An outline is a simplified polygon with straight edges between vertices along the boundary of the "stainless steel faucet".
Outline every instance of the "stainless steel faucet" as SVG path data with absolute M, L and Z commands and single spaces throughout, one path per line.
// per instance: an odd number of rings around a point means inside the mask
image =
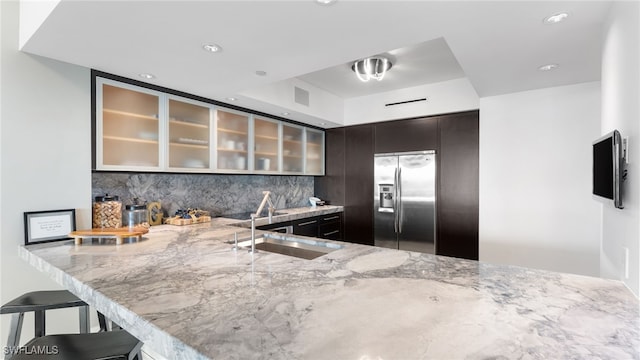
M 269 205 L 268 210 L 269 224 L 273 223 L 272 222 L 272 218 L 273 214 L 276 210 L 274 205 L 270 198 L 270 191 L 263 191 L 264 196 L 261 203 L 260 204 L 258 209 L 255 214 L 255 217 L 260 217 L 260 215 L 266 203 Z M 254 215 L 253 213 L 252 216 Z
M 255 214 L 251 214 L 251 249 L 248 251 L 251 253 L 255 253 L 255 221 L 257 217 L 259 217 L 266 203 L 270 204 L 269 205 L 268 210 L 269 224 L 273 223 L 272 222 L 272 218 L 274 211 L 275 213 L 275 208 L 270 198 L 270 191 L 263 191 L 264 197 L 257 210 Z

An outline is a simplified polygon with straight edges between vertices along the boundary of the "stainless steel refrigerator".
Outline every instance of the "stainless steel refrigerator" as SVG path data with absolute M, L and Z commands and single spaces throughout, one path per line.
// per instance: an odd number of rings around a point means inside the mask
M 435 230 L 436 218 L 435 208 L 436 194 L 436 155 L 434 150 L 403 153 L 375 154 L 374 185 L 374 237 L 376 246 L 435 254 L 435 248 L 436 234 Z

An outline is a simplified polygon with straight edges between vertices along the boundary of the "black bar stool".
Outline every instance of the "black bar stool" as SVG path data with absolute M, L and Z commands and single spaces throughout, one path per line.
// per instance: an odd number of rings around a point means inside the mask
M 24 316 L 25 312 L 34 312 L 35 322 L 35 338 L 45 336 L 45 312 L 49 310 L 65 308 L 78 307 L 79 311 L 79 327 L 80 333 L 89 333 L 89 305 L 68 291 L 64 290 L 57 290 L 55 291 L 37 291 L 24 294 L 0 307 L 0 314 L 12 314 L 10 329 L 7 344 L 7 348 L 16 348 L 19 344 Z
M 113 359 L 142 360 L 141 353 L 142 342 L 137 339 L 124 330 L 82 334 L 47 335 L 47 336 L 35 338 L 20 348 L 20 352 L 11 357 L 12 360 L 78 360 Z
M 106 358 L 122 358 L 142 360 L 141 353 L 142 342 L 123 330 L 108 331 L 108 319 L 98 311 L 100 333 L 89 333 L 90 322 L 89 317 L 89 305 L 68 291 L 62 289 L 54 291 L 37 291 L 24 294 L 0 307 L 0 314 L 12 314 L 5 359 L 52 360 L 74 360 Z M 52 309 L 79 307 L 79 334 L 45 335 L 45 312 Z M 35 322 L 35 337 L 22 347 L 19 346 L 24 316 L 28 312 L 34 312 Z M 114 324 L 114 330 L 121 329 Z

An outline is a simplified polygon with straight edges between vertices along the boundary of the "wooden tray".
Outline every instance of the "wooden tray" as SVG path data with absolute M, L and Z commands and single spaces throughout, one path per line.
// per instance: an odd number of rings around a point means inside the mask
M 120 228 L 109 228 L 85 230 L 80 230 L 69 233 L 69 236 L 74 238 L 76 246 L 82 244 L 82 238 L 115 238 L 118 245 L 123 244 L 123 238 L 132 237 L 137 237 L 140 242 L 142 235 L 149 232 L 148 228 L 144 227 L 137 227 L 131 230 L 127 227 Z
M 203 216 L 188 218 L 189 219 L 182 218 L 178 218 L 174 217 L 168 218 L 165 219 L 165 224 L 176 225 L 180 226 L 194 224 L 209 222 L 211 221 L 211 217 L 210 216 L 202 215 Z

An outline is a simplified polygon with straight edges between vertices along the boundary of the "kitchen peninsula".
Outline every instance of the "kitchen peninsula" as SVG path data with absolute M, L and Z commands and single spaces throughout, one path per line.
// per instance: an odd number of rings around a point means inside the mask
M 313 261 L 262 251 L 252 255 L 243 249 L 232 250 L 234 233 L 244 241 L 251 230 L 237 226 L 238 220 L 215 218 L 211 223 L 180 227 L 165 225 L 153 227 L 142 242 L 119 245 L 88 245 L 74 246 L 72 242 L 45 244 L 19 248 L 22 258 L 89 303 L 159 353 L 171 359 L 408 359 L 567 358 L 640 359 L 640 320 L 638 300 L 620 282 L 511 266 L 502 266 L 473 261 L 324 240 L 342 247 Z M 327 208 L 306 214 L 315 215 L 340 211 L 339 207 Z M 303 211 L 292 211 L 291 217 L 305 216 Z

